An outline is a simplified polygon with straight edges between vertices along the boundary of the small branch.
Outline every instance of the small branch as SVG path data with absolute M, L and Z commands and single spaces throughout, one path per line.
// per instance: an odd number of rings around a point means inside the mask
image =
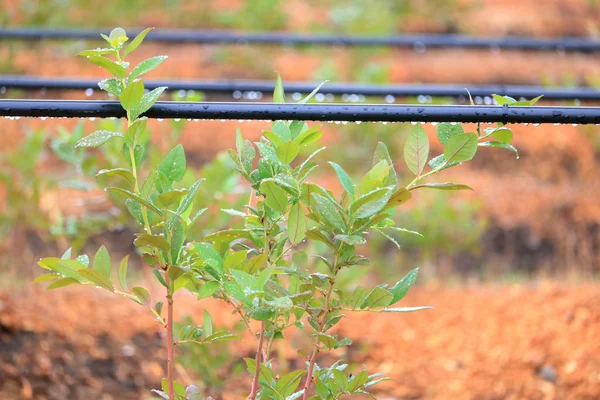
M 173 299 L 172 294 L 170 288 L 170 282 L 168 272 L 165 272 L 165 281 L 167 285 L 167 328 L 167 370 L 168 392 L 169 399 L 175 400 L 175 395 L 173 377 L 173 351 L 174 347 L 173 338 Z
M 262 362 L 261 357 L 262 359 L 262 349 L 264 340 L 265 324 L 264 320 L 261 324 L 261 330 L 259 335 L 259 339 L 257 347 L 255 359 L 256 363 L 256 367 L 254 375 L 252 384 L 251 391 L 246 400 L 255 400 L 257 393 L 259 389 L 259 382 L 258 384 L 260 373 L 260 369 Z
M 304 385 L 304 389 L 303 400 L 308 400 L 308 393 L 310 386 L 312 382 L 312 377 L 315 363 L 319 350 L 318 341 L 318 337 L 315 340 L 315 346 L 312 354 L 309 360 L 309 364 L 307 372 L 307 376 Z M 319 333 L 323 330 L 327 320 L 327 316 L 329 312 L 331 294 L 332 294 L 335 281 L 333 279 L 330 283 L 330 286 L 327 292 L 325 300 L 325 304 L 323 312 L 319 326 Z M 334 268 L 334 274 L 337 273 L 337 259 Z

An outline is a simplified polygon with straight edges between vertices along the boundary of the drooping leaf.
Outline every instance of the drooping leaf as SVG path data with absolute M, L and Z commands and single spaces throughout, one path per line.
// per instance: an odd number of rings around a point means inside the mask
M 111 60 L 103 56 L 97 55 L 89 56 L 87 57 L 92 63 L 105 69 L 114 76 L 119 79 L 124 79 L 126 75 L 126 69 L 122 66 Z
M 100 271 L 91 269 L 83 269 L 79 271 L 80 275 L 94 284 L 109 291 L 114 292 L 114 288 L 112 284 L 109 279 L 105 276 Z
M 350 245 L 358 245 L 365 244 L 367 240 L 363 237 L 358 235 L 345 235 L 339 234 L 334 237 L 334 239 L 341 241 Z
M 462 184 L 458 184 L 450 182 L 443 183 L 426 183 L 413 186 L 408 190 L 412 190 L 420 188 L 427 188 L 441 190 L 473 190 L 472 188 L 466 185 Z
M 423 128 L 419 125 L 416 125 L 405 142 L 404 149 L 404 158 L 408 167 L 415 175 L 420 176 L 427 162 L 429 151 L 429 139 Z
M 405 188 L 400 188 L 392 194 L 392 195 L 382 210 L 382 211 L 397 207 L 398 206 L 407 202 L 413 195 Z
M 65 278 L 58 279 L 51 283 L 46 289 L 47 290 L 51 290 L 67 286 L 70 285 L 77 284 L 81 283 L 79 281 L 73 278 L 67 278 L 69 277 Z
M 374 287 L 363 302 L 360 307 L 361 309 L 370 308 L 376 308 L 385 307 L 391 304 L 394 298 L 393 294 L 386 290 L 380 287 Z
M 428 309 L 433 309 L 433 307 L 429 306 L 420 306 L 416 307 L 411 307 L 391 308 L 385 308 L 380 312 L 398 312 L 402 313 L 413 312 Z
M 129 170 L 122 168 L 115 168 L 110 170 L 106 169 L 103 169 L 97 172 L 96 177 L 101 176 L 106 176 L 111 177 L 118 176 L 124 178 L 131 186 L 135 185 L 135 179 L 133 175 Z
M 120 194 L 138 202 L 139 203 L 159 215 L 162 215 L 162 211 L 153 204 L 146 200 L 142 198 L 138 195 L 130 191 L 117 187 L 107 187 L 106 190 Z
M 487 141 L 489 142 L 485 142 L 479 143 L 480 148 L 481 147 L 486 147 L 499 148 L 506 149 L 512 151 L 516 153 L 516 157 L 519 158 L 518 151 L 515 147 L 509 144 L 500 142 L 492 141 Z
M 125 292 L 129 292 L 128 286 L 127 283 L 128 261 L 129 256 L 128 255 L 124 257 L 120 263 L 119 271 L 118 275 L 119 283 Z
M 143 233 L 138 236 L 134 241 L 134 245 L 137 247 L 146 247 L 157 248 L 165 252 L 165 253 L 169 253 L 171 247 L 165 238 L 161 235 L 154 235 Z

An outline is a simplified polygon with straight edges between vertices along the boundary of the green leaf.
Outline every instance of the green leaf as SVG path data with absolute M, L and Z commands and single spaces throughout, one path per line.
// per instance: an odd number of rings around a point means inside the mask
M 133 108 L 131 112 L 130 119 L 133 120 L 137 119 L 142 114 L 150 109 L 158 99 L 163 92 L 168 88 L 166 87 L 159 87 L 145 94 L 144 95 L 136 107 Z
M 257 286 L 257 282 L 256 278 L 243 271 L 235 269 L 231 269 L 230 272 L 235 280 L 246 293 L 249 290 L 256 290 Z
M 306 374 L 306 370 L 297 370 L 286 374 L 277 381 L 276 385 L 276 389 L 282 396 L 286 397 L 292 395 L 299 385 L 303 376 Z
M 334 237 L 334 239 L 341 241 L 350 245 L 359 245 L 364 244 L 366 243 L 366 239 L 361 236 L 355 235 L 343 235 L 339 234 Z
M 429 306 L 420 306 L 416 307 L 411 307 L 391 308 L 385 308 L 380 312 L 398 312 L 402 313 L 413 312 L 428 309 L 433 309 L 433 307 Z
M 158 203 L 167 208 L 173 204 L 178 205 L 182 199 L 188 193 L 188 189 L 173 189 L 175 190 L 170 190 L 160 194 L 157 197 Z
M 387 146 L 382 142 L 378 142 L 375 153 L 374 154 L 372 166 L 374 166 L 385 160 L 388 165 L 392 166 L 383 184 L 387 186 L 397 186 L 397 176 L 395 171 L 393 167 L 393 162 L 390 156 Z
M 133 187 L 135 184 L 135 178 L 132 173 L 128 170 L 123 168 L 116 168 L 114 169 L 103 169 L 97 172 L 96 177 L 102 176 L 106 176 L 111 177 L 118 176 L 123 178 Z
M 487 141 L 489 142 L 485 142 L 479 143 L 479 147 L 486 147 L 499 148 L 506 149 L 512 151 L 516 153 L 516 157 L 519 158 L 518 151 L 515 147 L 509 144 L 500 142 L 492 141 Z
M 165 239 L 162 235 L 154 235 L 143 233 L 138 236 L 134 241 L 134 245 L 137 247 L 146 247 L 157 248 L 163 251 L 168 254 L 170 250 L 171 246 Z
M 125 110 L 130 111 L 139 104 L 144 94 L 144 86 L 143 81 L 139 80 L 135 80 L 126 86 L 121 95 L 119 99 L 120 103 Z
M 320 138 L 322 137 L 323 133 L 319 130 L 321 126 L 314 126 L 304 131 L 294 138 L 294 142 L 300 146 L 305 146 L 312 143 L 316 142 Z
M 109 140 L 115 137 L 123 138 L 125 136 L 121 133 L 104 130 L 98 130 L 78 141 L 75 147 L 77 148 L 82 147 L 97 147 L 105 143 Z
M 117 97 L 121 96 L 123 89 L 123 85 L 122 81 L 116 78 L 108 78 L 110 79 L 105 79 L 99 82 L 98 85 L 100 89 L 105 91 Z
M 227 282 L 223 282 L 223 286 L 224 290 L 227 294 L 235 299 L 240 302 L 247 305 L 251 305 L 251 302 L 249 302 L 240 286 L 235 283 L 230 281 L 225 281 Z
M 198 180 L 191 185 L 189 190 L 182 200 L 174 214 L 169 222 L 169 229 L 171 229 L 173 224 L 178 217 L 184 214 L 192 205 L 200 184 L 204 181 L 204 178 Z M 200 210 L 196 217 L 205 211 Z
M 225 270 L 227 270 L 238 267 L 240 265 L 246 260 L 247 256 L 247 251 L 245 250 L 241 250 L 227 255 L 225 259 L 224 260 L 223 267 L 224 265 Z
M 115 290 L 109 279 L 100 272 L 96 270 L 87 269 L 83 269 L 79 271 L 80 275 L 91 282 L 96 285 L 112 292 Z
M 502 106 L 506 104 L 510 105 L 516 103 L 516 100 L 513 98 L 509 96 L 503 96 L 495 94 L 492 94 L 492 96 L 500 106 Z
M 105 189 L 125 196 L 138 202 L 142 205 L 159 215 L 162 215 L 162 211 L 155 206 L 155 205 L 144 199 L 138 195 L 130 191 L 117 187 L 109 187 Z
M 392 293 L 380 287 L 374 287 L 361 305 L 360 309 L 370 308 L 374 308 L 385 307 L 391 304 L 394 298 Z
M 159 66 L 164 60 L 168 58 L 167 56 L 156 56 L 145 60 L 139 63 L 131 72 L 128 78 L 128 82 L 132 82 L 135 79 L 151 71 Z
M 313 192 L 312 197 L 314 202 L 313 207 L 316 212 L 321 216 L 328 225 L 342 232 L 346 232 L 346 224 L 337 207 L 333 200 L 329 199 L 329 198 Z
M 277 156 L 282 163 L 286 164 L 290 164 L 297 156 L 300 150 L 300 146 L 292 141 L 287 141 L 279 146 L 276 150 Z
M 119 271 L 118 275 L 119 283 L 125 292 L 129 292 L 129 289 L 127 283 L 128 261 L 129 256 L 128 255 L 124 257 L 120 263 Z
M 392 194 L 392 195 L 382 210 L 383 211 L 396 207 L 407 202 L 413 195 L 405 188 L 401 188 Z
M 151 299 L 150 295 L 147 290 L 141 287 L 134 287 L 132 290 L 133 294 L 140 300 L 142 305 L 149 308 L 151 307 Z
M 265 204 L 272 209 L 282 213 L 287 209 L 288 199 L 286 192 L 277 185 L 274 181 L 270 180 L 263 180 L 260 186 L 260 191 L 265 197 Z
M 366 371 L 361 371 L 358 375 L 354 376 L 352 380 L 350 381 L 346 390 L 351 393 L 353 393 L 367 383 L 368 379 L 368 372 Z
M 117 27 L 112 30 L 109 35 L 110 43 L 111 41 L 112 46 L 116 48 L 120 47 L 120 45 L 128 40 L 128 38 L 126 34 L 126 32 L 123 28 Z
M 404 158 L 408 167 L 415 175 L 420 176 L 427 162 L 429 154 L 429 139 L 423 128 L 419 125 L 416 125 L 406 141 L 404 148 Z
M 362 196 L 352 203 L 350 210 L 351 214 L 356 218 L 367 218 L 374 215 L 383 209 L 391 198 L 392 194 L 392 190 L 389 188 L 380 188 L 382 189 L 377 189 Z
M 317 229 L 313 228 L 306 231 L 306 237 L 312 240 L 319 241 L 325 244 L 331 248 L 332 250 L 337 251 L 337 249 L 333 243 L 324 235 Z
M 147 123 L 147 119 L 146 117 L 140 118 L 134 121 L 129 127 L 125 135 L 125 141 L 127 145 L 131 148 L 136 141 L 137 143 L 137 138 L 145 131 Z
M 171 261 L 172 265 L 177 265 L 179 260 L 179 255 L 180 253 L 186 238 L 186 233 L 182 223 L 180 219 L 177 219 L 172 229 L 171 240 Z
M 444 157 L 447 162 L 462 162 L 471 160 L 474 156 L 477 150 L 477 135 L 470 133 L 463 133 L 452 136 L 448 141 L 444 147 Z
M 446 163 L 446 161 L 443 154 L 440 155 L 435 157 L 429 161 L 429 165 L 432 169 L 433 170 L 437 169 L 445 165 L 444 167 L 440 169 L 440 171 L 460 164 L 460 162 L 456 162 Z
M 436 129 L 438 138 L 441 143 L 445 145 L 451 137 L 464 132 L 463 126 L 459 124 L 445 123 L 438 124 Z
M 77 53 L 76 56 L 88 57 L 93 56 L 99 56 L 107 54 L 116 54 L 116 53 L 115 49 L 111 48 L 95 48 L 97 49 L 84 50 L 80 52 Z
M 324 84 L 328 82 L 328 80 L 325 80 L 320 84 L 309 94 L 304 98 L 302 100 L 298 101 L 298 104 L 306 104 L 313 96 L 317 94 L 320 89 Z
M 130 43 L 125 50 L 123 56 L 124 57 L 138 48 L 143 41 L 146 36 L 150 31 L 154 29 L 155 28 L 147 28 L 138 34 Z
M 207 338 L 213 335 L 213 321 L 211 316 L 209 312 L 205 310 L 204 311 L 204 316 L 203 327 Z
M 350 177 L 342 167 L 337 164 L 333 162 L 328 162 L 334 169 L 338 179 L 347 193 L 350 195 L 353 201 L 355 194 L 355 190 L 354 185 Z
M 182 179 L 185 173 L 186 166 L 186 162 L 185 153 L 182 145 L 179 144 L 169 152 L 161 162 L 157 170 L 162 173 L 168 178 L 171 183 L 175 183 Z
M 396 303 L 406 296 L 410 288 L 416 280 L 418 273 L 419 268 L 415 268 L 393 286 L 389 291 L 393 296 L 392 301 L 387 305 L 392 305 Z
M 285 103 L 285 95 L 282 80 L 280 74 L 277 75 L 276 83 L 274 91 L 273 98 L 274 103 Z
M 306 237 L 305 233 L 307 228 L 306 219 L 305 215 L 300 203 L 296 203 L 291 207 L 288 218 L 288 238 L 290 242 L 294 245 L 298 244 Z
M 78 284 L 81 283 L 77 280 L 72 278 L 62 278 L 57 280 L 56 280 L 47 287 L 46 290 L 51 290 L 63 287 L 74 284 Z
M 200 299 L 212 296 L 220 287 L 219 283 L 215 281 L 211 281 L 207 282 L 201 286 L 198 292 L 198 299 Z
M 93 264 L 93 269 L 99 272 L 108 279 L 110 279 L 111 270 L 112 268 L 110 256 L 107 250 L 104 246 L 101 246 L 96 253 L 94 257 Z
M 421 188 L 427 188 L 441 190 L 473 190 L 472 188 L 466 185 L 462 184 L 458 184 L 449 182 L 443 183 L 426 183 L 414 186 L 409 189 L 410 190 Z
M 508 144 L 512 141 L 513 134 L 512 130 L 511 130 L 507 128 L 497 128 L 492 131 L 491 135 L 495 138 L 500 142 Z
M 189 385 L 185 390 L 185 399 L 188 400 L 204 400 L 201 389 L 198 386 L 194 385 Z
M 126 75 L 126 69 L 122 66 L 103 56 L 99 56 L 93 55 L 95 56 L 89 56 L 88 58 L 92 63 L 101 67 L 105 69 L 114 76 L 119 79 L 124 79 Z
M 47 281 L 52 281 L 60 278 L 60 275 L 52 273 L 46 273 L 48 274 L 44 274 L 37 277 L 32 281 L 32 284 L 34 284 Z

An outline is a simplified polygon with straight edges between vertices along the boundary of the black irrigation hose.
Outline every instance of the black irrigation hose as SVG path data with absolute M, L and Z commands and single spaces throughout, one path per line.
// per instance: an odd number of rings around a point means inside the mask
M 272 32 L 250 33 L 246 32 L 189 30 L 167 30 L 159 29 L 148 34 L 147 40 L 170 43 L 183 43 L 188 42 L 210 44 L 272 44 L 293 46 L 312 45 L 369 46 L 383 46 L 412 48 L 418 51 L 423 51 L 428 48 L 457 47 L 475 49 L 511 49 L 545 51 L 576 52 L 600 52 L 600 40 L 577 37 L 551 38 L 537 38 L 512 36 L 498 37 L 477 37 L 462 35 L 430 34 L 410 34 L 389 36 L 327 35 L 303 35 L 290 33 Z M 30 40 L 53 39 L 100 39 L 100 33 L 108 34 L 110 30 L 27 28 L 13 28 L 11 29 L 0 29 L 0 39 L 26 39 Z M 131 30 L 128 35 L 132 37 L 141 30 Z
M 342 95 L 387 96 L 409 97 L 416 96 L 449 97 L 467 97 L 467 88 L 472 96 L 488 96 L 492 94 L 507 95 L 516 98 L 531 98 L 543 95 L 545 100 L 600 100 L 600 90 L 588 87 L 578 88 L 548 88 L 537 86 L 513 85 L 467 85 L 419 84 L 376 85 L 344 83 L 334 84 L 326 83 L 319 92 L 325 94 Z M 246 80 L 207 80 L 187 81 L 154 80 L 145 82 L 145 88 L 152 89 L 161 86 L 167 86 L 171 91 L 186 90 L 199 91 L 209 93 L 261 92 L 272 93 L 274 89 L 274 81 Z M 0 88 L 80 90 L 97 89 L 97 81 L 92 79 L 77 79 L 43 78 L 24 76 L 0 76 Z M 319 84 L 302 82 L 286 82 L 285 88 L 288 93 L 310 93 Z
M 547 123 L 600 124 L 600 107 L 543 107 L 455 106 L 385 105 L 340 105 L 310 104 L 306 105 L 261 103 L 203 103 L 181 102 L 157 102 L 145 115 L 150 118 L 164 119 L 168 118 L 232 120 L 295 120 L 328 121 L 403 122 L 413 121 L 428 122 L 466 122 Z M 8 117 L 125 117 L 125 112 L 117 101 L 12 100 L 0 100 L 0 115 Z

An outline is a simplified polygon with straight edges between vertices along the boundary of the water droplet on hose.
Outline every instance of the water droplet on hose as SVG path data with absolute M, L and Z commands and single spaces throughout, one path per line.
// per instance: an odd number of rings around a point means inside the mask
M 91 97 L 94 93 L 94 89 L 90 88 L 88 88 L 85 90 L 85 94 L 87 97 Z
M 234 91 L 232 95 L 234 99 L 240 99 L 242 96 L 242 92 L 238 90 Z
M 302 94 L 298 92 L 294 92 L 292 95 L 292 99 L 296 101 L 298 101 L 302 99 Z
M 388 103 L 394 103 L 395 101 L 395 97 L 392 95 L 389 95 L 385 96 L 385 101 Z

